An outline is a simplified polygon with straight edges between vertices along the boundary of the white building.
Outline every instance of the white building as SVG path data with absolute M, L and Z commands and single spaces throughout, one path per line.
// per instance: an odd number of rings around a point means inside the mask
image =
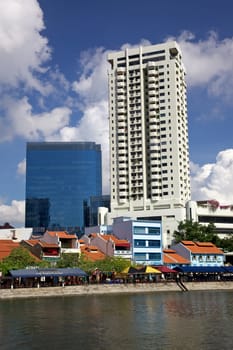
M 212 223 L 216 226 L 216 231 L 220 238 L 230 237 L 228 236 L 233 234 L 233 205 L 221 205 L 218 201 L 214 200 L 207 200 L 203 201 L 191 201 L 187 202 L 186 206 L 187 212 L 186 219 L 191 220 L 200 224 L 205 225 L 209 225 L 207 224 Z
M 0 229 L 0 240 L 7 240 L 5 239 L 13 240 L 16 242 L 21 242 L 21 241 L 30 239 L 32 235 L 33 229 L 31 228 L 7 228 L 5 229 Z
M 128 217 L 119 217 L 114 219 L 112 227 L 113 233 L 116 237 L 129 241 L 131 243 L 132 259 L 135 263 L 139 264 L 150 265 L 159 265 L 163 264 L 162 241 L 162 235 L 161 224 L 160 222 L 146 221 L 147 220 L 142 221 L 134 220 Z
M 110 158 L 111 180 L 111 212 L 107 218 L 110 223 L 113 218 L 126 215 L 135 218 L 150 218 L 162 221 L 164 246 L 171 244 L 173 231 L 177 228 L 178 222 L 185 219 L 185 204 L 190 198 L 190 183 L 187 114 L 185 71 L 182 61 L 181 52 L 176 42 L 170 42 L 162 44 L 132 48 L 117 52 L 110 53 L 107 58 L 110 64 L 109 77 L 109 109 L 110 131 Z
M 210 242 L 198 242 L 186 241 L 182 241 L 172 247 L 175 251 L 183 257 L 190 261 L 191 266 L 223 266 L 225 259 L 224 252 L 220 249 Z

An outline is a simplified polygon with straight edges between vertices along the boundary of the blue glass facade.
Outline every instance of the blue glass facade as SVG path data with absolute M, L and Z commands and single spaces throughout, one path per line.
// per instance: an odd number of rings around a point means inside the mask
M 88 220 L 85 226 L 97 226 L 98 224 L 98 208 L 101 207 L 105 207 L 109 209 L 109 213 L 110 211 L 110 195 L 103 195 L 101 196 L 93 196 L 90 198 L 89 215 Z
M 85 203 L 89 203 L 90 196 L 100 196 L 102 193 L 101 151 L 101 147 L 93 142 L 27 142 L 26 167 L 26 207 L 25 226 L 37 228 L 42 227 L 53 229 L 62 229 L 70 231 L 83 231 L 84 221 L 84 213 Z

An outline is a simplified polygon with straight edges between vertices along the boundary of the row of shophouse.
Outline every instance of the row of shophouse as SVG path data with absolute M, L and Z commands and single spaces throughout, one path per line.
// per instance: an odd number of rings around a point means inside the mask
M 93 228 L 88 228 L 83 236 L 79 239 L 76 235 L 61 231 L 46 231 L 41 237 L 33 237 L 32 232 L 28 228 L 24 232 L 17 229 L 0 230 L 0 260 L 9 254 L 13 247 L 22 246 L 29 250 L 29 252 L 39 259 L 56 263 L 60 259 L 62 254 L 67 253 L 82 255 L 88 259 L 94 261 L 100 260 L 108 256 L 121 257 L 140 265 L 165 265 L 172 268 L 178 265 L 183 266 L 223 266 L 227 262 L 225 253 L 210 242 L 199 242 L 183 241 L 172 246 L 168 249 L 163 248 L 161 223 L 141 220 L 139 221 L 124 217 L 116 219 L 111 227 L 101 226 Z

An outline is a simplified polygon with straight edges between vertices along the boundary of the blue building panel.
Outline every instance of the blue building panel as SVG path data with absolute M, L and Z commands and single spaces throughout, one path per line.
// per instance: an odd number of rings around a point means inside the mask
M 47 229 L 63 229 L 69 231 L 83 231 L 85 219 L 85 203 L 88 203 L 91 196 L 102 196 L 101 147 L 93 142 L 27 142 L 26 167 L 26 204 L 25 227 L 44 227 Z

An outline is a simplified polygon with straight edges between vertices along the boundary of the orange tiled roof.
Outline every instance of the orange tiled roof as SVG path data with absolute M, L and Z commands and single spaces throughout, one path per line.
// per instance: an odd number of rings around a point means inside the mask
M 24 240 L 24 243 L 25 241 L 28 245 L 32 246 L 36 245 L 39 241 L 38 239 L 30 239 L 28 240 Z
M 34 245 L 38 244 L 42 247 L 55 248 L 59 248 L 58 244 L 54 243 L 47 243 L 43 241 L 34 239 L 30 239 L 32 240 L 25 240 L 24 243 L 25 241 L 28 245 L 32 246 L 36 246 Z
M 224 254 L 222 250 L 215 246 L 213 243 L 209 242 L 197 242 L 185 241 L 181 241 L 182 244 L 189 250 L 194 254 Z
M 20 246 L 19 242 L 17 242 L 10 240 L 0 240 L 0 260 L 4 259 L 4 258 L 9 256 L 12 250 Z
M 42 246 L 40 247 L 49 248 L 59 248 L 58 244 L 54 243 L 47 243 L 43 241 L 39 241 L 38 244 Z
M 129 241 L 128 241 L 124 239 L 119 239 L 115 236 L 113 235 L 109 235 L 109 234 L 107 235 L 101 235 L 101 237 L 105 240 L 109 241 L 111 239 L 115 244 L 119 245 L 124 244 L 122 245 L 129 244 L 130 244 Z
M 93 261 L 102 260 L 107 257 L 106 256 L 106 255 L 99 250 L 96 246 L 91 246 L 85 245 L 81 247 L 80 246 L 81 252 L 85 257 L 88 260 Z
M 63 239 L 77 239 L 77 236 L 73 234 L 68 234 L 67 232 L 63 231 L 47 231 L 49 235 L 54 237 L 56 236 Z
M 164 249 L 163 252 L 163 260 L 164 264 L 190 264 L 190 261 L 182 257 L 181 255 L 177 254 L 175 250 L 169 249 Z

